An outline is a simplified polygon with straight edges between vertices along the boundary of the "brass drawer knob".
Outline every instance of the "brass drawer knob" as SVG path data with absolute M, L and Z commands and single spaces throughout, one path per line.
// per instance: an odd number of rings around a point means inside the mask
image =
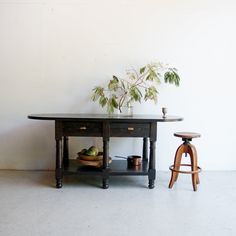
M 128 127 L 128 131 L 133 131 L 135 129 L 132 127 Z
M 83 126 L 78 129 L 82 130 L 86 130 L 87 129 L 86 126 Z

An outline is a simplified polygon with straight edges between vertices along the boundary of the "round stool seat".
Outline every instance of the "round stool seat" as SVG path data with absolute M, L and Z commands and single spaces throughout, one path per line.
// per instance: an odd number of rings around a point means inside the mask
M 174 133 L 174 136 L 179 137 L 184 139 L 188 139 L 197 138 L 201 136 L 201 134 L 192 132 L 178 132 Z

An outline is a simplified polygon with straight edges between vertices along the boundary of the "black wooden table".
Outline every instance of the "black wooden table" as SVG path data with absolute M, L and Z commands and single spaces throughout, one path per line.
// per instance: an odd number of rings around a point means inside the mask
M 167 122 L 182 121 L 183 118 L 175 116 L 167 116 L 165 119 L 160 116 L 144 115 L 134 115 L 131 117 L 110 116 L 101 114 L 33 114 L 28 116 L 29 119 L 46 120 L 55 120 L 56 159 L 56 169 L 55 169 L 56 185 L 57 189 L 62 187 L 63 175 L 100 175 L 102 178 L 102 187 L 105 189 L 109 187 L 109 177 L 115 175 L 139 175 L 148 176 L 149 183 L 148 187 L 151 189 L 154 188 L 154 183 L 156 175 L 155 162 L 155 153 L 157 134 L 157 122 Z M 103 141 L 103 164 L 102 168 L 91 168 L 79 165 L 78 161 L 69 159 L 68 138 L 71 136 L 102 137 Z M 142 165 L 138 168 L 128 168 L 126 160 L 113 160 L 111 164 L 108 163 L 109 151 L 109 143 L 110 137 L 143 137 L 143 142 Z M 148 143 L 150 149 L 148 157 Z

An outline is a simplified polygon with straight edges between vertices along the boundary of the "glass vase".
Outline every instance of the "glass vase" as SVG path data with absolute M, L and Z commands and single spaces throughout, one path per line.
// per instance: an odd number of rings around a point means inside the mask
M 117 109 L 117 115 L 121 117 L 132 117 L 133 115 L 133 106 L 123 106 L 119 109 Z

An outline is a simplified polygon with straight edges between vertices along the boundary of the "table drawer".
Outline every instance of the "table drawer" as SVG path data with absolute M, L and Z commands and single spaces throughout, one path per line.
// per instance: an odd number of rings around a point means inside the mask
M 150 129 L 150 124 L 148 123 L 111 123 L 110 126 L 110 136 L 115 137 L 149 137 Z
M 73 122 L 69 121 L 63 123 L 63 134 L 66 136 L 102 136 L 102 123 L 98 122 Z

